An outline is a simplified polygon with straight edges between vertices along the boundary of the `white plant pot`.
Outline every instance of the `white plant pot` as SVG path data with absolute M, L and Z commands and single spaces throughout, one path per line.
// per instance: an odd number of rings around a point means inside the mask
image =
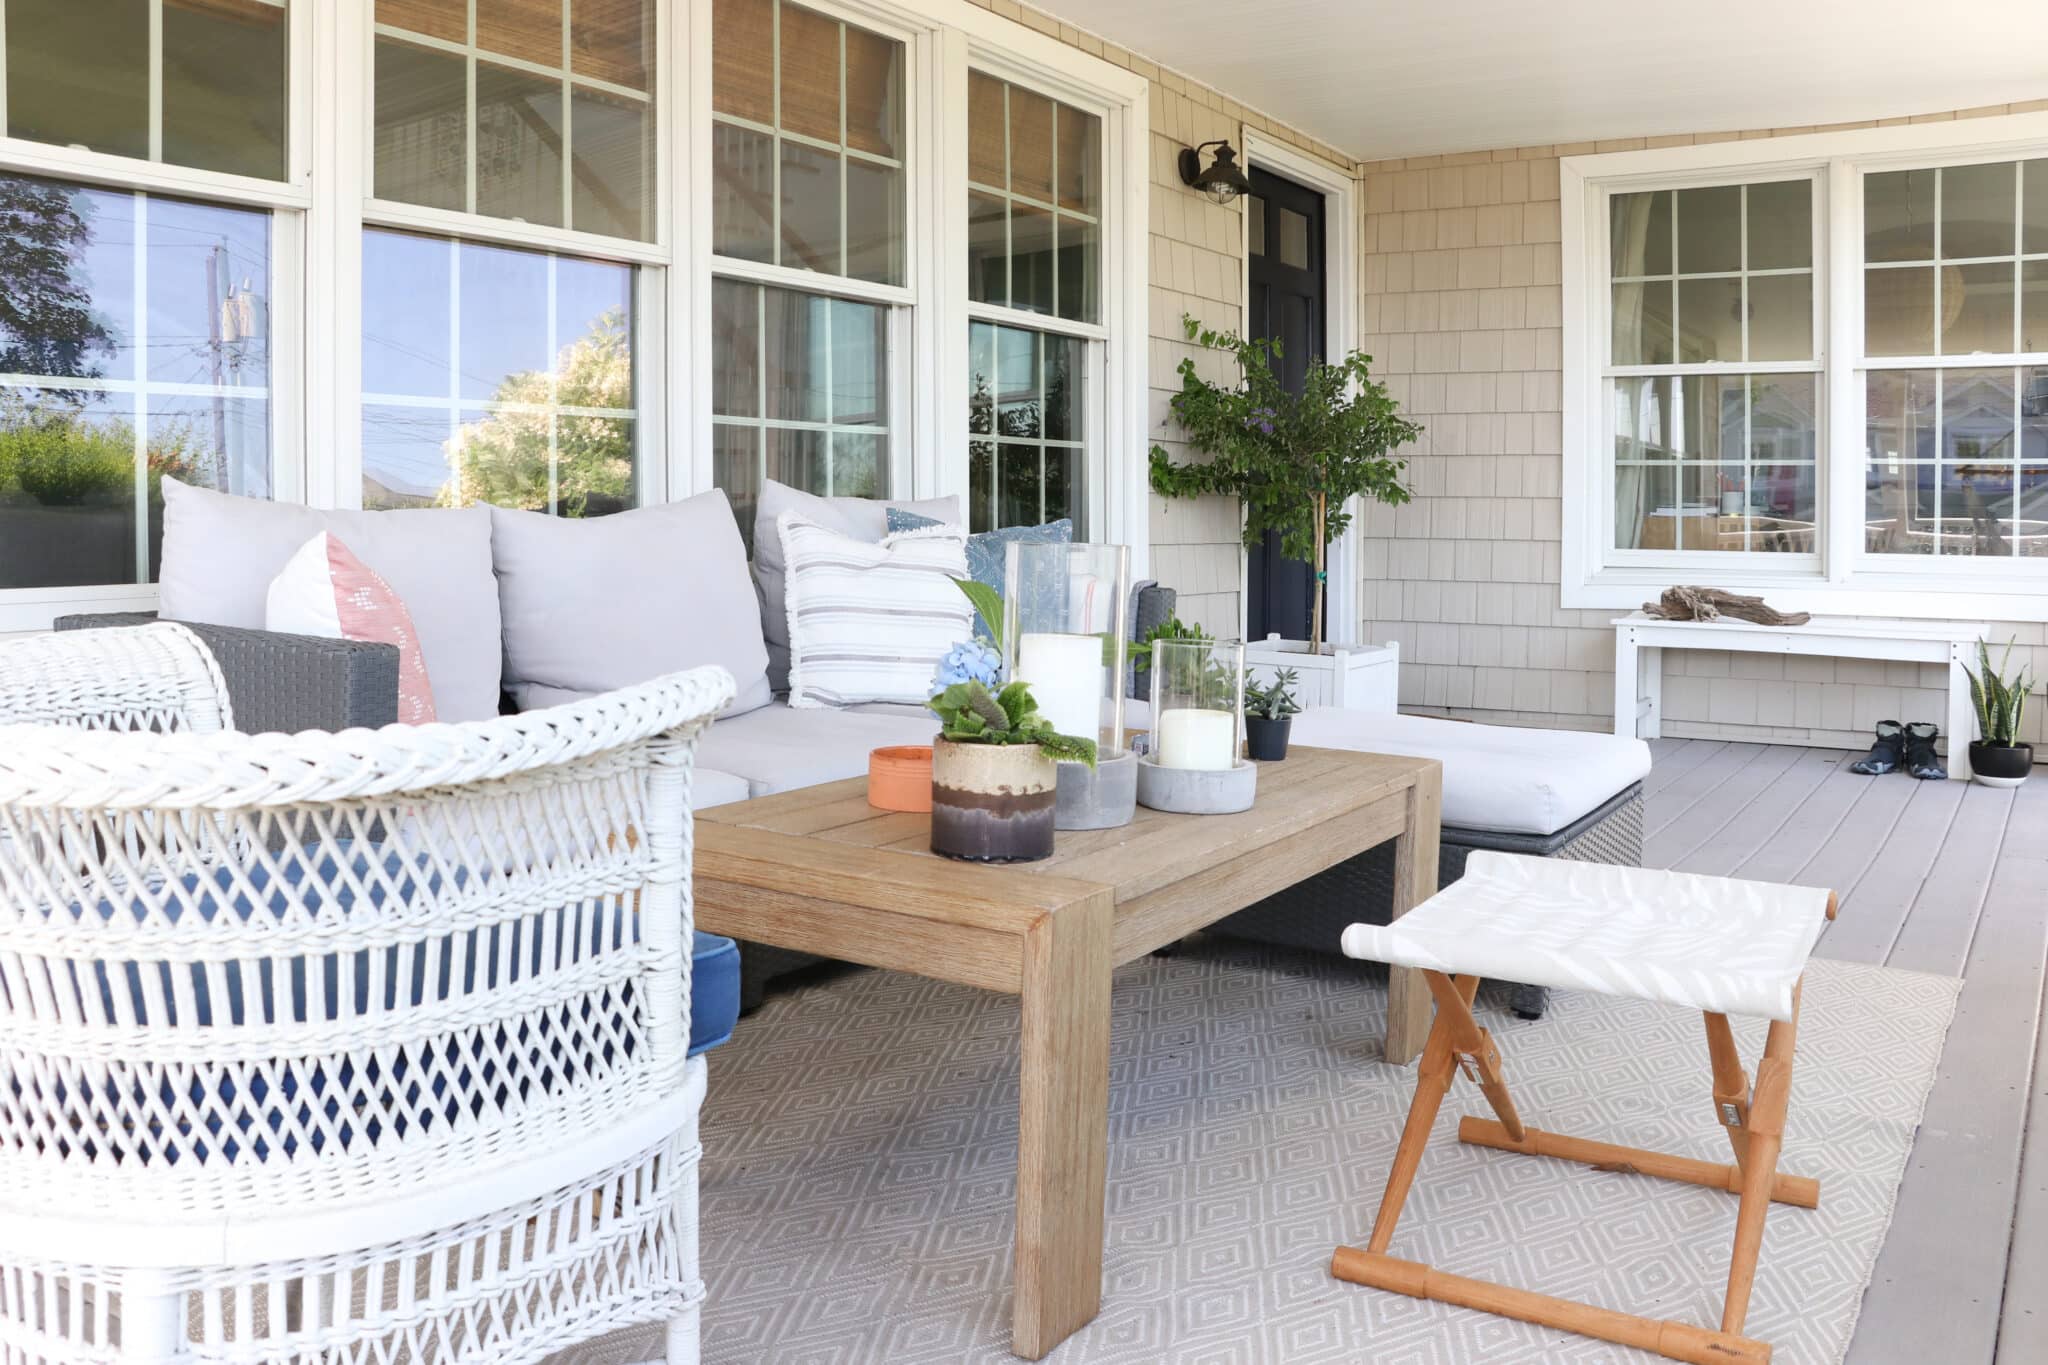
M 1296 697 L 1302 707 L 1321 706 L 1392 714 L 1398 707 L 1399 645 L 1392 641 L 1383 646 L 1325 646 L 1322 654 L 1309 654 L 1307 642 L 1270 636 L 1265 641 L 1248 644 L 1245 653 L 1247 673 L 1261 684 L 1270 684 L 1279 670 L 1287 667 L 1297 671 Z

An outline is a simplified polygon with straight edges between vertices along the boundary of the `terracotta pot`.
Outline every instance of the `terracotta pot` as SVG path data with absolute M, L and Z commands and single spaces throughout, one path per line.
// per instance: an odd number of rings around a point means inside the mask
M 870 805 L 888 811 L 916 813 L 929 812 L 932 808 L 932 784 L 933 750 L 931 746 L 889 746 L 871 750 L 867 798 Z
M 2031 745 L 1999 746 L 1980 741 L 1969 743 L 1968 751 L 1973 776 L 1980 784 L 1997 787 L 2017 787 L 2025 781 L 2031 770 L 2033 754 Z
M 1036 745 L 1009 746 L 950 742 L 940 737 L 934 741 L 931 792 L 931 846 L 934 853 L 959 859 L 990 862 L 1016 862 L 1043 859 L 1053 853 L 1057 794 L 1057 764 Z

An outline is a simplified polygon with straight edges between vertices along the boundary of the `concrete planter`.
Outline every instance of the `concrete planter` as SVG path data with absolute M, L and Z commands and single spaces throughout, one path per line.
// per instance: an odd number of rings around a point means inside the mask
M 931 835 L 932 852 L 948 857 L 983 862 L 1020 862 L 1046 858 L 1053 852 L 1059 766 L 1036 745 L 1001 745 L 958 743 L 936 738 L 933 745 Z
M 1204 770 L 1165 767 L 1144 756 L 1137 763 L 1137 800 L 1145 807 L 1168 812 L 1204 815 L 1236 813 L 1250 808 L 1255 800 L 1257 768 L 1253 762 L 1240 760 L 1230 769 Z
M 1097 766 L 1092 770 L 1082 763 L 1066 761 L 1058 762 L 1056 828 L 1061 830 L 1112 829 L 1132 822 L 1137 802 L 1137 757 L 1133 752 L 1104 749 L 1099 752 Z

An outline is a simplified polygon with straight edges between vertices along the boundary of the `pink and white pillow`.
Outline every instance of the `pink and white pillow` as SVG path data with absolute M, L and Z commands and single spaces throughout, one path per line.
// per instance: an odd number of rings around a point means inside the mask
M 398 721 L 420 725 L 436 720 L 433 691 L 410 612 L 388 583 L 329 532 L 319 532 L 304 543 L 270 584 L 266 598 L 265 626 L 266 630 L 356 641 L 394 644 L 399 650 Z

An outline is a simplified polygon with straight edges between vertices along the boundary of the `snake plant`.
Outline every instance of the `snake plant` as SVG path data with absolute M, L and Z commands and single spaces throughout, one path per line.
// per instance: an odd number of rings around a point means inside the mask
M 2008 643 L 1996 669 L 1992 665 L 1986 644 L 1978 641 L 1979 670 L 1973 671 L 1965 667 L 1982 742 L 1995 747 L 2013 747 L 2018 745 L 2027 694 L 2032 682 L 2024 668 L 2014 675 L 2005 673 L 2012 646 Z

